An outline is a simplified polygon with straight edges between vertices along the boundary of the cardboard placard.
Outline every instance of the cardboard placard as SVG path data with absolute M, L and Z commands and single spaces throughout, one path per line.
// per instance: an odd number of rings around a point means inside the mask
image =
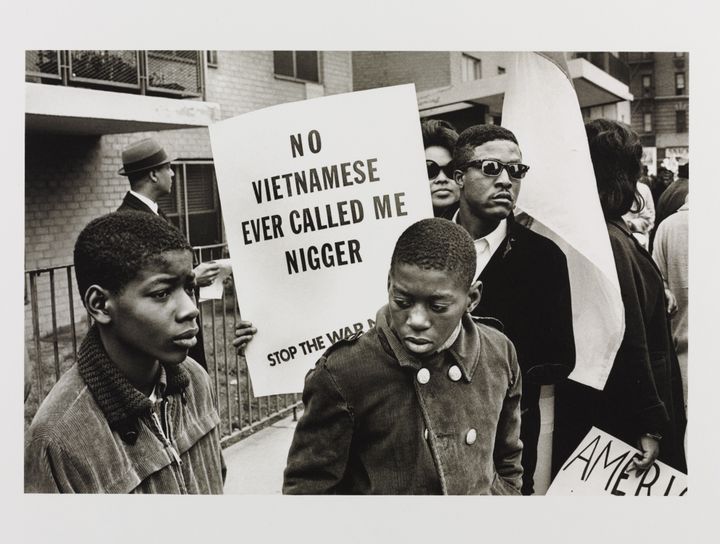
M 687 491 L 687 475 L 663 463 L 655 461 L 644 473 L 631 470 L 632 460 L 640 451 L 611 435 L 593 427 L 573 453 L 563 465 L 545 495 L 581 495 L 652 496 L 685 495 Z
M 387 300 L 387 277 L 392 251 L 399 234 L 417 219 L 433 217 L 414 85 L 404 85 L 283 104 L 222 121 L 209 128 L 236 290 L 243 319 L 250 320 L 259 330 L 245 351 L 255 396 L 301 392 L 305 374 L 333 342 L 373 325 L 376 312 Z

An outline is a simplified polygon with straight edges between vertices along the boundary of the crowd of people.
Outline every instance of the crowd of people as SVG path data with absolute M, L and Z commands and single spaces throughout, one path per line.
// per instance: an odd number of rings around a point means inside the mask
M 447 121 L 427 120 L 421 123 L 434 216 L 409 226 L 397 240 L 390 264 L 387 304 L 379 309 L 372 330 L 340 340 L 326 351 L 306 377 L 303 395 L 304 411 L 295 431 L 284 474 L 284 494 L 535 494 L 542 385 L 555 385 L 554 473 L 594 425 L 640 449 L 632 469 L 644 471 L 658 459 L 686 473 L 684 445 L 687 401 L 687 175 L 669 185 L 659 200 L 641 178 L 642 147 L 638 135 L 621 123 L 598 119 L 585 125 L 589 148 L 624 307 L 625 334 L 602 392 L 567 378 L 576 364 L 571 293 L 566 257 L 555 243 L 524 226 L 513 215 L 522 183 L 532 165 L 524 164 L 521 144 L 511 131 L 496 125 L 474 125 L 459 133 Z M 25 486 L 27 492 L 222 493 L 225 470 L 219 440 L 219 418 L 204 363 L 195 295 L 196 286 L 212 283 L 218 273 L 218 265 L 193 262 L 191 247 L 159 210 L 156 199 L 170 191 L 173 176 L 167 153 L 151 138 L 124 150 L 122 173 L 132 185 L 119 211 L 91 221 L 77 238 L 74 259 L 78 288 L 93 323 L 79 350 L 76 364 L 61 377 L 37 412 L 25 439 Z M 257 331 L 249 320 L 238 324 L 234 344 L 241 352 Z

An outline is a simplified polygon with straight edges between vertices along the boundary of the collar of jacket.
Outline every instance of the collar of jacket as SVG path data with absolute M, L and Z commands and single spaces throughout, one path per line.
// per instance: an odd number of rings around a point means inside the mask
M 478 364 L 479 360 L 480 339 L 476 325 L 469 314 L 465 313 L 462 318 L 460 332 L 454 343 L 445 351 L 450 354 L 454 362 L 460 368 L 464 381 L 470 382 Z M 422 360 L 410 353 L 404 346 L 390 326 L 388 305 L 384 305 L 378 312 L 376 316 L 376 325 L 383 349 L 396 359 L 401 367 L 408 367 L 418 370 L 423 367 Z
M 634 237 L 628 228 L 624 220 L 620 219 L 615 219 L 613 220 L 608 220 L 607 223 L 616 227 L 624 233 L 630 238 L 634 239 Z
M 525 228 L 517 222 L 514 217 L 514 215 L 511 211 L 507 218 L 507 234 L 503 242 L 497 251 L 503 259 L 509 254 L 513 246 L 517 242 L 518 236 L 518 230 Z
M 103 346 L 96 326 L 91 326 L 78 351 L 78 371 L 113 430 L 117 430 L 125 441 L 132 443 L 137 439 L 138 429 L 138 418 L 150 412 L 154 403 L 146 396 L 134 387 L 109 357 Z M 165 396 L 180 392 L 184 396 L 185 389 L 188 385 L 190 376 L 182 363 L 178 365 L 163 365 L 167 383 L 164 393 Z

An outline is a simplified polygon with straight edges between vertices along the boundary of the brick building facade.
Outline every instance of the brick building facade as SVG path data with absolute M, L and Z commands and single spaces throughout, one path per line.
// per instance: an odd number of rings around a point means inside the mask
M 689 97 L 690 89 L 689 54 L 685 52 L 628 52 L 628 59 L 631 69 L 631 91 L 635 97 L 632 107 L 632 128 L 640 134 L 643 145 L 646 149 L 646 156 L 650 174 L 654 174 L 657 167 L 664 165 L 677 174 L 677 164 L 686 162 L 689 158 Z
M 116 210 L 129 186 L 127 179 L 116 173 L 121 166 L 121 150 L 132 142 L 151 135 L 159 140 L 171 156 L 189 164 L 212 162 L 212 154 L 207 127 L 175 129 L 128 131 L 128 127 L 145 126 L 152 129 L 161 122 L 139 124 L 129 112 L 127 119 L 115 125 L 112 132 L 96 134 L 72 117 L 40 115 L 27 122 L 25 160 L 25 271 L 68 265 L 72 263 L 72 251 L 77 235 L 89 219 Z M 182 113 L 182 108 L 201 100 L 213 105 L 219 112 L 214 121 L 277 104 L 318 96 L 352 91 L 352 69 L 350 52 L 318 52 L 318 81 L 307 81 L 297 77 L 277 74 L 273 51 L 218 51 L 213 53 L 211 66 L 203 62 L 204 96 L 197 99 L 165 98 Z M 36 281 L 41 336 L 52 327 L 49 274 L 41 274 Z M 69 324 L 69 301 L 65 270 L 55 273 L 56 313 L 57 326 Z M 51 99 L 60 92 L 81 90 L 46 85 L 35 77 L 28 77 L 29 93 L 41 86 Z M 127 95 L 116 90 L 92 90 L 117 101 Z M 76 292 L 73 301 L 76 317 L 82 306 Z M 31 334 L 30 312 L 26 310 L 26 331 Z M 188 192 L 196 179 L 187 176 Z M 223 242 L 222 226 L 215 242 Z M 150 101 L 154 98 L 137 96 L 132 99 Z M 216 198 L 216 222 L 221 224 Z M 31 299 L 30 286 L 28 281 L 26 298 Z

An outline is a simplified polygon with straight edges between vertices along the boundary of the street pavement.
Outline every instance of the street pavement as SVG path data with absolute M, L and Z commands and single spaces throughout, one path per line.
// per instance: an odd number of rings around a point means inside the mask
M 296 423 L 291 416 L 281 420 L 234 444 L 223 450 L 223 454 L 227 468 L 227 474 L 224 490 L 224 494 L 281 494 L 284 470 Z

